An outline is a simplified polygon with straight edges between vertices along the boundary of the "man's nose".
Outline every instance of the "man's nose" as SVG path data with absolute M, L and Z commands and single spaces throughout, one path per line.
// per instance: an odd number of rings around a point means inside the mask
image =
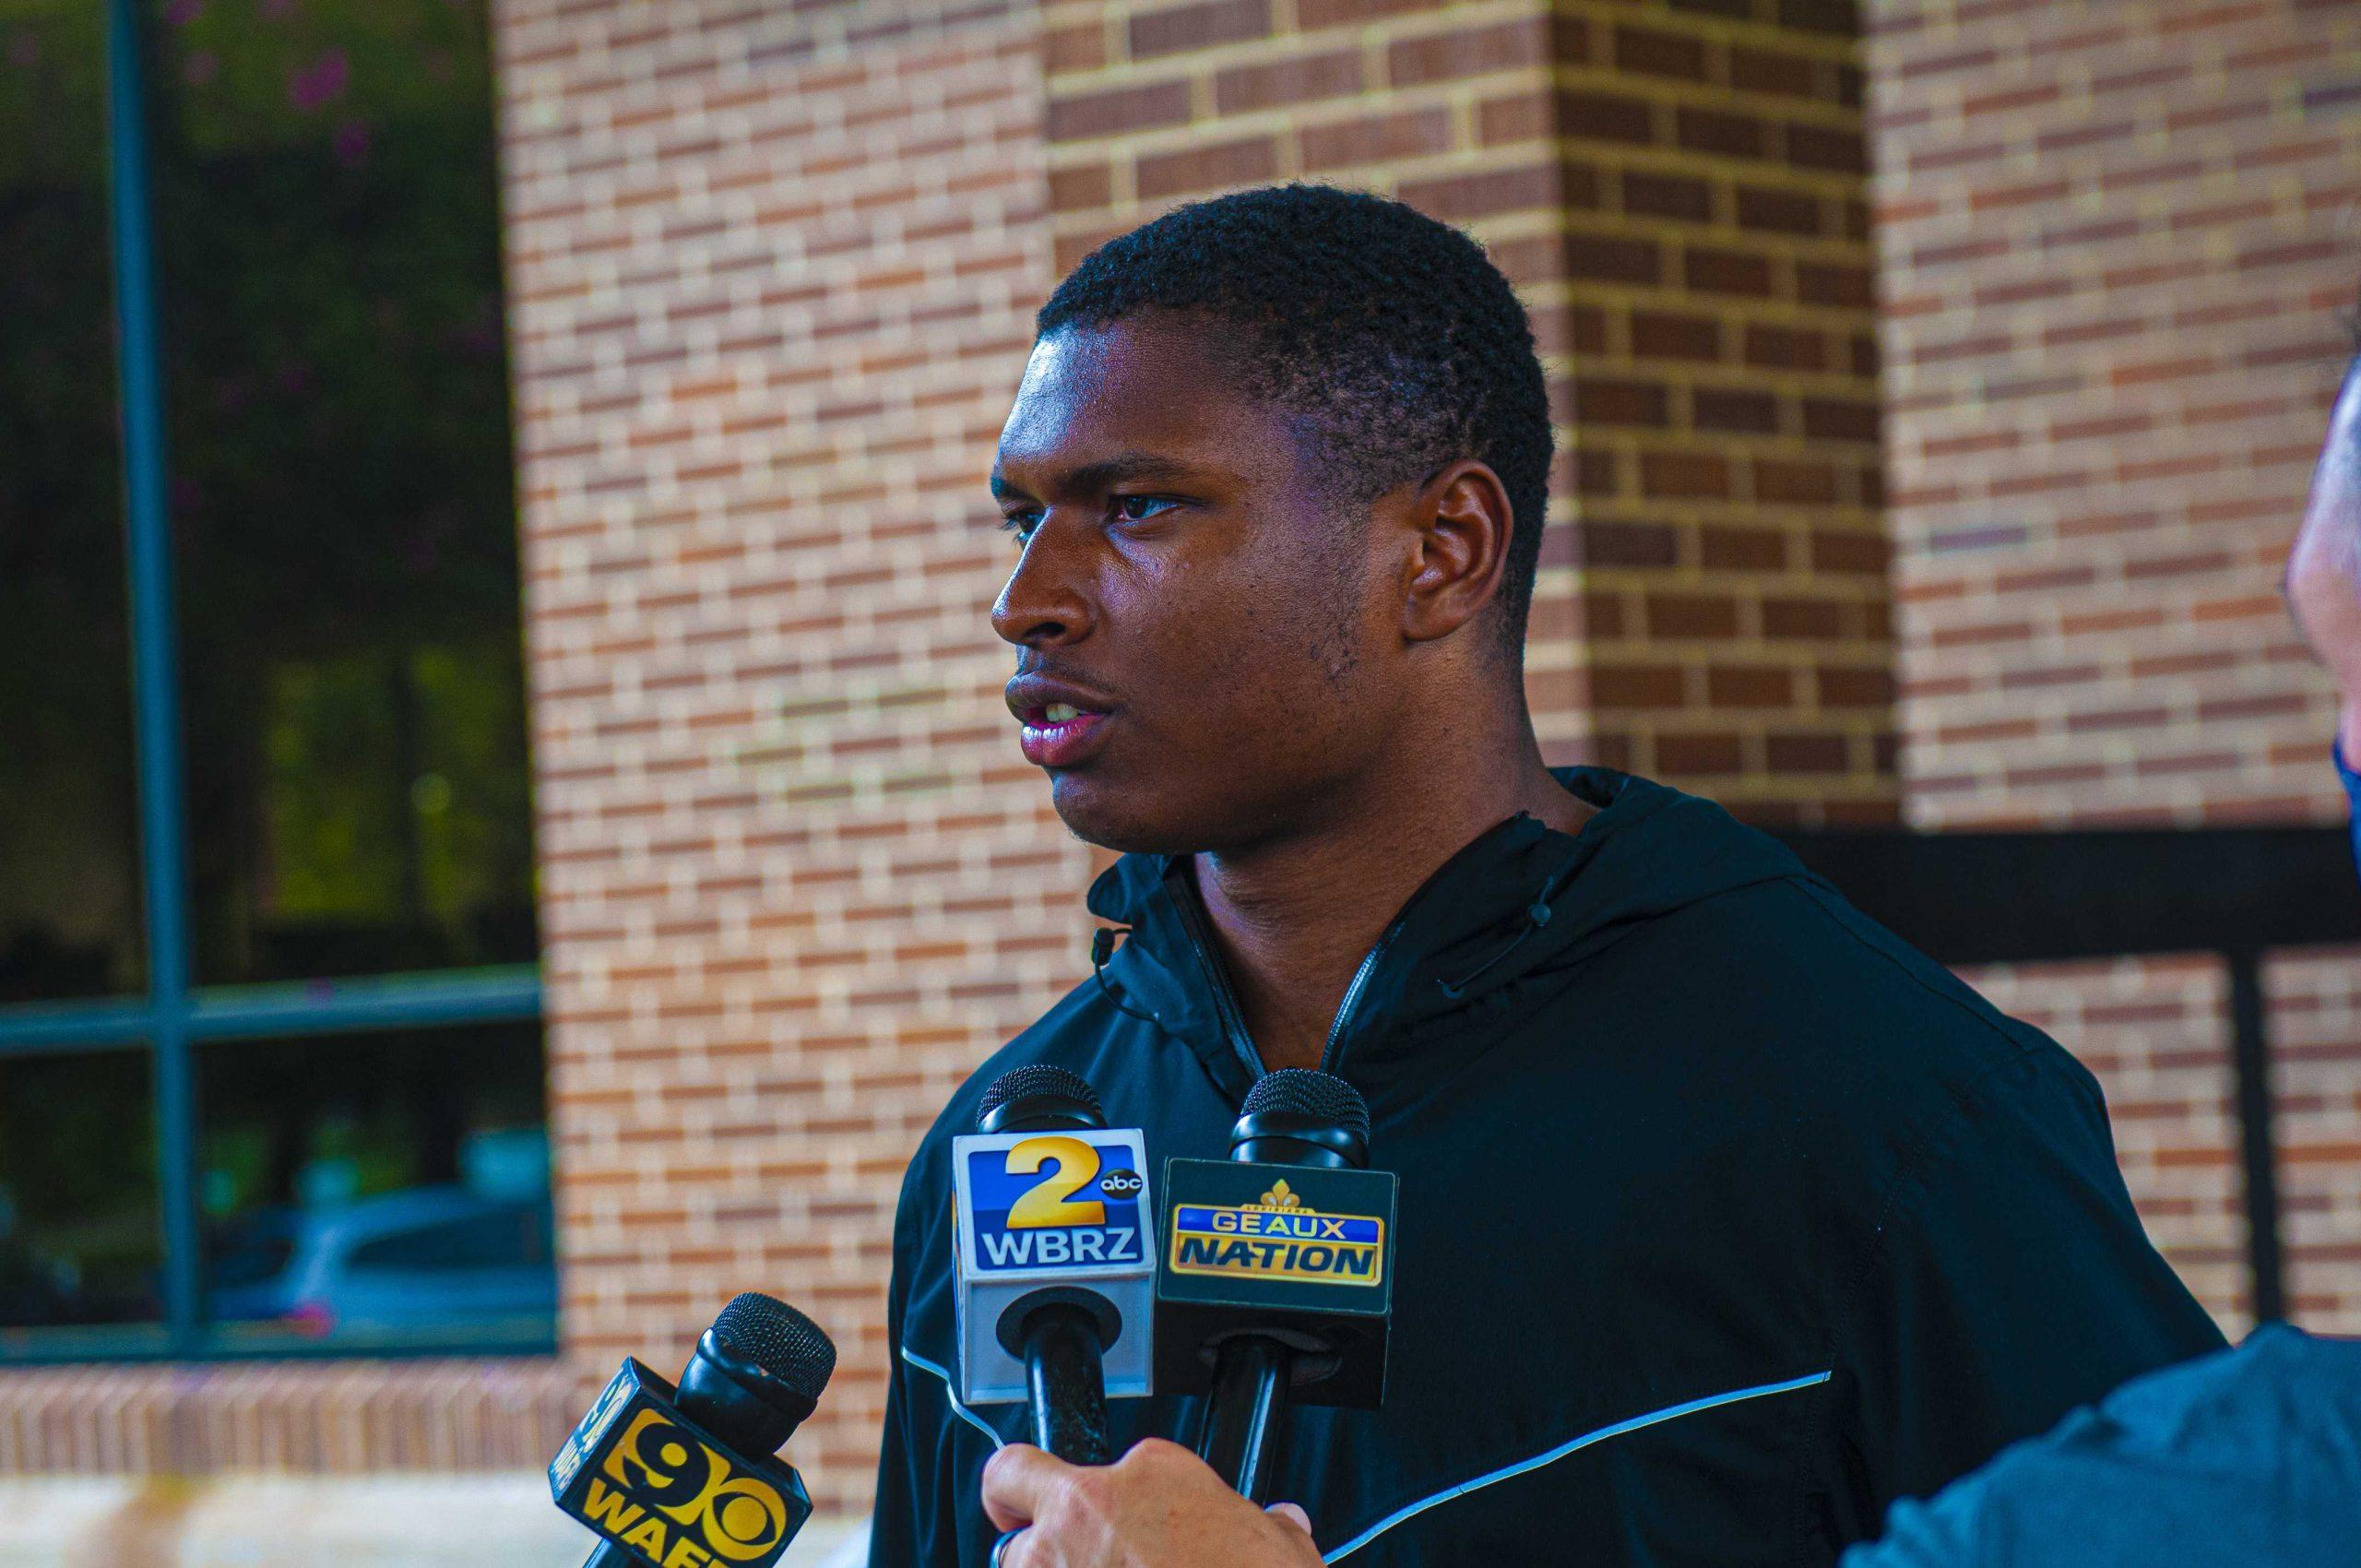
M 1085 578 L 1082 529 L 1070 520 L 1062 523 L 1052 515 L 1045 515 L 1027 540 L 1016 566 L 993 607 L 991 618 L 995 633 L 1013 645 L 1028 647 L 1072 644 L 1087 636 L 1095 623 Z

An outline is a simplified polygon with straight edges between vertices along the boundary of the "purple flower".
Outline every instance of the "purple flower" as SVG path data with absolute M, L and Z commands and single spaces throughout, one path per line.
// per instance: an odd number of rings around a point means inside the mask
M 173 26 L 185 26 L 199 18 L 204 9 L 205 0 L 169 0 L 162 12 L 163 19 Z
M 315 111 L 340 96 L 349 85 L 350 66 L 343 50 L 332 48 L 324 52 L 309 65 L 291 74 L 289 83 L 290 100 L 297 109 L 306 112 Z
M 198 50 L 191 53 L 184 60 L 183 69 L 184 79 L 192 85 L 202 85 L 212 80 L 217 74 L 219 62 L 217 55 L 210 50 Z
M 338 127 L 333 136 L 333 150 L 339 163 L 348 168 L 357 167 L 365 160 L 370 146 L 370 131 L 366 124 L 359 121 L 348 121 Z
M 11 64 L 22 67 L 30 67 L 38 62 L 41 53 L 40 36 L 29 30 L 16 33 L 9 42 L 8 55 Z

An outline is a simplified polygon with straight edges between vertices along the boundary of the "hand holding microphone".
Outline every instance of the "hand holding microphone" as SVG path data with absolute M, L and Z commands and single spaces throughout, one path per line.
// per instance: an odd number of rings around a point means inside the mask
M 1024 1443 L 1004 1446 L 986 1464 L 981 1498 L 994 1527 L 1011 1532 L 992 1568 L 1311 1568 L 1323 1562 L 1301 1508 L 1287 1503 L 1264 1510 L 1244 1500 L 1197 1456 L 1174 1443 L 1148 1438 L 1107 1467 L 1074 1467 Z
M 773 1455 L 813 1411 L 834 1370 L 836 1350 L 825 1334 L 804 1314 L 769 1297 L 750 1291 L 733 1298 L 699 1341 L 676 1387 L 629 1357 L 548 1468 L 556 1505 L 603 1538 L 584 1568 L 764 1568 L 777 1561 L 813 1510 L 801 1479 Z

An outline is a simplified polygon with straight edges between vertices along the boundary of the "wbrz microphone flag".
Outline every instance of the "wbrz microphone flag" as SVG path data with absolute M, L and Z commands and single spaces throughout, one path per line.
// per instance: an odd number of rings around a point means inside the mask
M 1020 1349 L 1003 1342 L 999 1330 L 1009 1307 L 1021 1299 L 1071 1285 L 1104 1301 L 1120 1319 L 1103 1351 L 1104 1391 L 1109 1397 L 1144 1396 L 1150 1392 L 1156 1252 L 1143 1134 L 1138 1129 L 1076 1128 L 1048 1132 L 959 1135 L 953 1140 L 960 1396 L 968 1404 L 1017 1402 L 1027 1398 L 1026 1372 Z
M 549 1467 L 552 1497 L 563 1511 L 654 1568 L 765 1568 L 776 1562 L 813 1512 L 810 1499 L 796 1470 L 774 1457 L 749 1459 L 737 1455 L 678 1411 L 676 1388 L 634 1358 L 627 1360 Z
M 1375 1408 L 1382 1396 L 1394 1248 L 1396 1179 L 1394 1172 L 1176 1158 L 1166 1160 L 1164 1175 L 1164 1246 L 1158 1260 L 1157 1292 L 1159 1329 L 1156 1383 L 1166 1395 L 1202 1392 L 1211 1385 L 1215 1362 L 1206 1347 L 1224 1334 L 1250 1330 L 1279 1338 L 1313 1360 L 1291 1396 L 1299 1403 Z

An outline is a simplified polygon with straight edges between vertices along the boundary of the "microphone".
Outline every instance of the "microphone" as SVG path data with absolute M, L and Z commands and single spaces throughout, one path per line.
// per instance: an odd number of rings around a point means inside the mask
M 1377 1408 L 1384 1396 L 1397 1182 L 1393 1172 L 1367 1170 L 1370 1116 L 1358 1091 L 1332 1074 L 1286 1068 L 1257 1080 L 1232 1131 L 1230 1161 L 1168 1158 L 1163 1178 L 1168 1251 L 1158 1260 L 1156 1381 L 1164 1393 L 1210 1393 L 1200 1453 L 1243 1496 L 1264 1503 L 1288 1403 Z
M 1038 1063 L 1011 1070 L 987 1088 L 976 1133 L 953 1139 L 960 1394 L 967 1404 L 1028 1402 L 1035 1443 L 1072 1464 L 1104 1464 L 1110 1458 L 1105 1404 L 1108 1396 L 1140 1396 L 1149 1392 L 1155 1269 L 1143 1132 L 1108 1127 L 1097 1095 L 1086 1080 L 1064 1068 Z
M 813 1410 L 834 1369 L 836 1350 L 825 1333 L 798 1310 L 764 1294 L 748 1292 L 734 1297 L 698 1341 L 676 1389 L 635 1358 L 626 1360 L 548 1467 L 556 1506 L 603 1538 L 583 1568 L 769 1568 L 809 1518 L 813 1506 L 798 1472 L 773 1455 Z

